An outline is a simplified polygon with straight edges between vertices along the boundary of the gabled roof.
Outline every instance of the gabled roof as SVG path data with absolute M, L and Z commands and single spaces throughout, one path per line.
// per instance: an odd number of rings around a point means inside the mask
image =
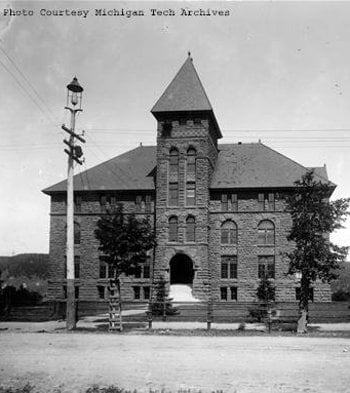
M 211 189 L 237 188 L 284 188 L 295 187 L 294 182 L 303 176 L 309 168 L 303 166 L 272 149 L 261 143 L 248 143 L 246 144 L 228 144 L 220 145 L 218 159 L 212 179 L 211 185 Z M 334 184 L 328 181 L 327 173 L 325 167 L 314 168 L 315 178 L 320 181 L 328 183 L 335 188 Z
M 207 96 L 193 64 L 192 58 L 189 56 L 170 84 L 151 110 L 152 113 L 167 112 L 200 111 L 213 111 L 212 107 Z
M 131 190 L 155 190 L 153 176 L 156 165 L 156 151 L 155 146 L 141 146 L 105 162 L 74 176 L 74 191 L 83 191 L 92 190 L 96 191 L 109 190 L 118 190 L 122 191 Z M 47 194 L 66 191 L 66 180 L 64 180 L 42 191 Z
M 299 179 L 309 169 L 313 169 L 317 180 L 328 183 L 335 188 L 334 184 L 328 181 L 326 167 L 319 167 L 307 168 L 284 156 L 261 143 L 248 143 L 246 144 L 227 144 L 219 145 L 219 152 L 216 167 L 212 178 L 211 189 L 246 188 L 287 188 L 294 187 L 294 182 Z M 156 167 L 156 146 L 141 146 L 74 176 L 74 191 L 98 191 L 109 190 L 122 191 L 155 190 L 153 177 Z M 66 191 L 66 180 L 65 180 L 42 191 L 48 194 Z

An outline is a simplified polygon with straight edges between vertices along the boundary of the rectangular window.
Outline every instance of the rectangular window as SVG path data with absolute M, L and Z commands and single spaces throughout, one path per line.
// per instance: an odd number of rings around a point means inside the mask
M 237 256 L 221 256 L 221 278 L 224 279 L 236 279 L 237 277 Z
M 221 211 L 225 211 L 224 212 L 228 211 L 228 195 L 226 194 L 222 194 L 221 197 Z
M 177 206 L 178 204 L 178 183 L 169 183 L 169 205 L 172 206 Z
M 143 291 L 144 299 L 146 300 L 150 299 L 150 287 L 143 287 Z
M 150 264 L 148 263 L 144 265 L 143 268 L 143 278 L 146 279 L 150 278 Z
M 78 279 L 79 277 L 80 279 L 80 256 L 74 256 L 74 277 Z
M 74 197 L 74 209 L 76 213 L 81 212 L 82 197 L 78 195 Z
M 63 286 L 63 296 L 65 300 L 67 297 L 67 286 Z
M 141 212 L 142 208 L 142 197 L 141 195 L 137 195 L 136 198 L 135 205 L 136 203 L 136 210 L 137 212 Z
M 258 275 L 260 279 L 265 277 L 268 278 L 275 278 L 275 257 L 273 256 L 259 256 L 258 259 Z
M 238 211 L 238 199 L 237 194 L 232 194 L 231 197 L 231 210 L 234 211 Z
M 116 204 L 116 196 L 111 196 L 110 199 L 110 204 L 113 206 L 117 205 Z
M 221 287 L 220 290 L 220 296 L 221 300 L 226 300 L 227 302 L 227 287 Z
M 265 206 L 264 193 L 259 193 L 258 196 L 258 210 L 265 210 Z
M 98 293 L 99 299 L 105 299 L 105 287 L 103 286 L 98 286 L 97 289 L 98 289 Z
M 186 205 L 189 206 L 193 206 L 196 204 L 195 201 L 195 183 L 193 182 L 188 182 L 186 186 Z
M 135 300 L 139 300 L 140 298 L 140 287 L 134 286 L 136 287 L 133 287 L 134 294 L 134 298 Z
M 233 300 L 237 301 L 237 287 L 230 287 L 230 300 Z
M 275 194 L 273 193 L 269 193 L 268 196 L 268 208 L 270 211 L 274 211 L 275 209 Z
M 151 195 L 146 195 L 145 204 L 145 212 L 147 213 L 151 213 L 152 209 Z
M 100 202 L 101 212 L 105 212 L 106 211 L 107 199 L 106 195 L 102 195 L 100 198 Z
M 75 286 L 74 290 L 75 288 L 75 299 L 79 299 L 79 287 L 77 286 Z

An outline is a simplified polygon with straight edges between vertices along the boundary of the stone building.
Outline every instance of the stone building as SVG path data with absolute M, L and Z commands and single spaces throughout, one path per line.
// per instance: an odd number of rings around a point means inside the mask
M 286 276 L 288 262 L 283 254 L 293 246 L 286 240 L 291 226 L 291 218 L 286 209 L 285 197 L 292 191 L 295 183 L 308 169 L 261 143 L 217 144 L 222 135 L 213 110 L 195 69 L 192 61 L 189 57 L 151 111 L 157 121 L 157 145 L 138 147 L 88 170 L 75 178 L 75 251 L 76 297 L 82 300 L 97 301 L 107 298 L 108 268 L 99 258 L 98 243 L 94 236 L 96 222 L 109 206 L 123 203 L 125 212 L 135 212 L 137 216 L 151 215 L 157 233 L 157 246 L 136 276 L 123 277 L 123 294 L 129 300 L 149 300 L 151 284 L 162 276 L 169 285 L 182 284 L 190 286 L 194 297 L 201 300 L 211 299 L 224 302 L 250 302 L 255 300 L 259 277 L 265 274 L 273 281 L 275 288 L 275 300 L 282 302 L 297 301 L 299 284 L 297 278 Z M 63 181 L 43 191 L 51 197 L 49 299 L 61 299 L 65 297 L 65 268 L 66 182 Z M 330 301 L 330 290 L 328 284 L 316 283 L 313 289 L 313 301 Z M 313 168 L 317 179 L 328 182 L 325 166 Z

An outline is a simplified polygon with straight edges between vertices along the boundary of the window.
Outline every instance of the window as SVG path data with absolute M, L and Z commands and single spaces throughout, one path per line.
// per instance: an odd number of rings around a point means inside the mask
M 187 182 L 186 189 L 186 205 L 189 206 L 193 206 L 196 204 L 195 197 L 195 183 L 193 182 Z
M 173 216 L 174 217 L 170 217 L 169 222 L 169 240 L 170 242 L 174 242 L 178 241 L 178 221 L 177 217 Z
M 67 286 L 63 286 L 63 296 L 65 300 L 67 297 Z
M 82 198 L 80 195 L 78 195 L 74 197 L 74 210 L 76 213 L 81 212 L 81 208 Z
M 170 151 L 170 161 L 169 170 L 170 174 L 177 174 L 178 172 L 179 154 L 178 150 L 176 148 L 172 148 Z
M 76 222 L 74 222 L 74 244 L 78 245 L 79 243 L 80 245 L 81 237 L 81 233 L 80 224 Z
M 162 136 L 165 137 L 170 137 L 171 135 L 172 128 L 172 124 L 169 122 L 165 122 L 162 127 Z
M 268 278 L 275 278 L 275 257 L 273 256 L 259 256 L 258 259 L 258 277 L 261 279 L 265 277 Z
M 302 288 L 299 287 L 295 288 L 296 298 L 297 301 L 300 301 L 301 295 L 301 289 Z M 314 288 L 309 288 L 309 301 L 313 302 L 314 300 Z
M 237 287 L 230 287 L 230 300 L 234 300 L 237 301 Z
M 147 213 L 151 213 L 152 209 L 152 202 L 151 195 L 146 195 L 145 204 L 145 212 Z
M 133 288 L 134 294 L 134 298 L 135 300 L 139 300 L 140 298 L 140 287 L 136 286 L 134 287 Z
M 194 242 L 195 240 L 195 218 L 191 216 L 186 219 L 186 241 L 189 242 Z
M 274 224 L 270 221 L 266 220 L 259 222 L 258 229 L 258 245 L 274 245 L 275 241 L 275 231 Z
M 221 278 L 224 279 L 236 279 L 237 277 L 237 256 L 222 256 L 221 259 Z
M 177 206 L 178 204 L 178 184 L 177 182 L 175 183 L 169 183 L 169 205 L 172 206 Z
M 143 287 L 143 291 L 144 299 L 146 300 L 150 299 L 150 287 Z
M 105 287 L 103 286 L 98 286 L 97 289 L 98 289 L 98 293 L 99 299 L 105 299 Z
M 222 194 L 221 197 L 221 210 L 224 211 L 228 211 L 228 195 L 226 194 Z
M 143 278 L 148 279 L 150 278 L 150 262 L 151 258 L 148 256 L 146 261 L 144 265 L 143 266 Z
M 80 256 L 74 256 L 74 277 L 76 278 L 80 278 Z
M 196 173 L 196 150 L 192 147 L 190 147 L 187 151 L 187 173 L 188 175 L 192 175 Z
M 75 286 L 74 291 L 75 289 L 74 295 L 75 293 L 75 299 L 79 299 L 79 287 L 77 286 Z
M 261 210 L 265 210 L 264 195 L 263 193 L 259 193 L 258 196 L 258 209 Z
M 221 211 L 223 211 L 223 212 L 231 210 L 232 211 L 237 211 L 238 209 L 238 201 L 237 194 L 222 194 L 221 197 Z M 229 204 L 230 201 L 230 206 Z
M 237 226 L 234 222 L 229 220 L 229 221 L 224 222 L 221 227 L 221 244 L 232 244 L 236 245 L 237 243 Z
M 114 209 L 117 203 L 117 199 L 115 195 L 101 195 L 100 198 L 100 202 L 101 212 L 105 212 L 108 210 Z
M 227 287 L 221 287 L 220 290 L 220 299 L 222 300 L 226 300 L 227 302 Z
M 269 193 L 268 196 L 268 208 L 270 211 L 274 211 L 275 209 L 275 194 L 273 193 Z
M 137 212 L 141 212 L 142 208 L 142 196 L 140 195 L 136 195 L 135 203 L 136 211 Z

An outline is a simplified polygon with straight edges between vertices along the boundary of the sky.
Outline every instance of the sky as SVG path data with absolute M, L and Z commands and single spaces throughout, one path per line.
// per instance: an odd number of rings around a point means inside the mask
M 156 122 L 150 110 L 186 59 L 189 50 L 223 133 L 221 143 L 256 142 L 260 139 L 265 144 L 306 166 L 327 166 L 329 178 L 338 185 L 333 195 L 333 199 L 350 197 L 350 22 L 350 3 L 346 2 L 146 2 L 102 2 L 9 1 L 0 3 L 0 133 L 0 255 L 12 255 L 25 252 L 49 252 L 49 198 L 41 190 L 64 179 L 67 171 L 67 157 L 64 151 L 62 123 L 69 124 L 69 115 L 65 109 L 66 86 L 76 75 L 83 88 L 83 112 L 77 117 L 77 132 L 85 131 L 84 165 L 74 168 L 77 173 L 142 144 L 154 145 L 156 141 Z M 144 16 L 95 16 L 96 9 L 142 11 Z M 333 235 L 332 240 L 340 245 L 350 245 L 350 221 L 345 227 Z M 181 16 L 182 7 L 186 10 L 210 9 L 212 16 Z M 70 15 L 54 16 L 52 11 L 88 10 L 87 17 Z M 151 15 L 151 9 L 172 13 L 176 15 Z M 216 10 L 226 11 L 227 16 L 214 15 Z

